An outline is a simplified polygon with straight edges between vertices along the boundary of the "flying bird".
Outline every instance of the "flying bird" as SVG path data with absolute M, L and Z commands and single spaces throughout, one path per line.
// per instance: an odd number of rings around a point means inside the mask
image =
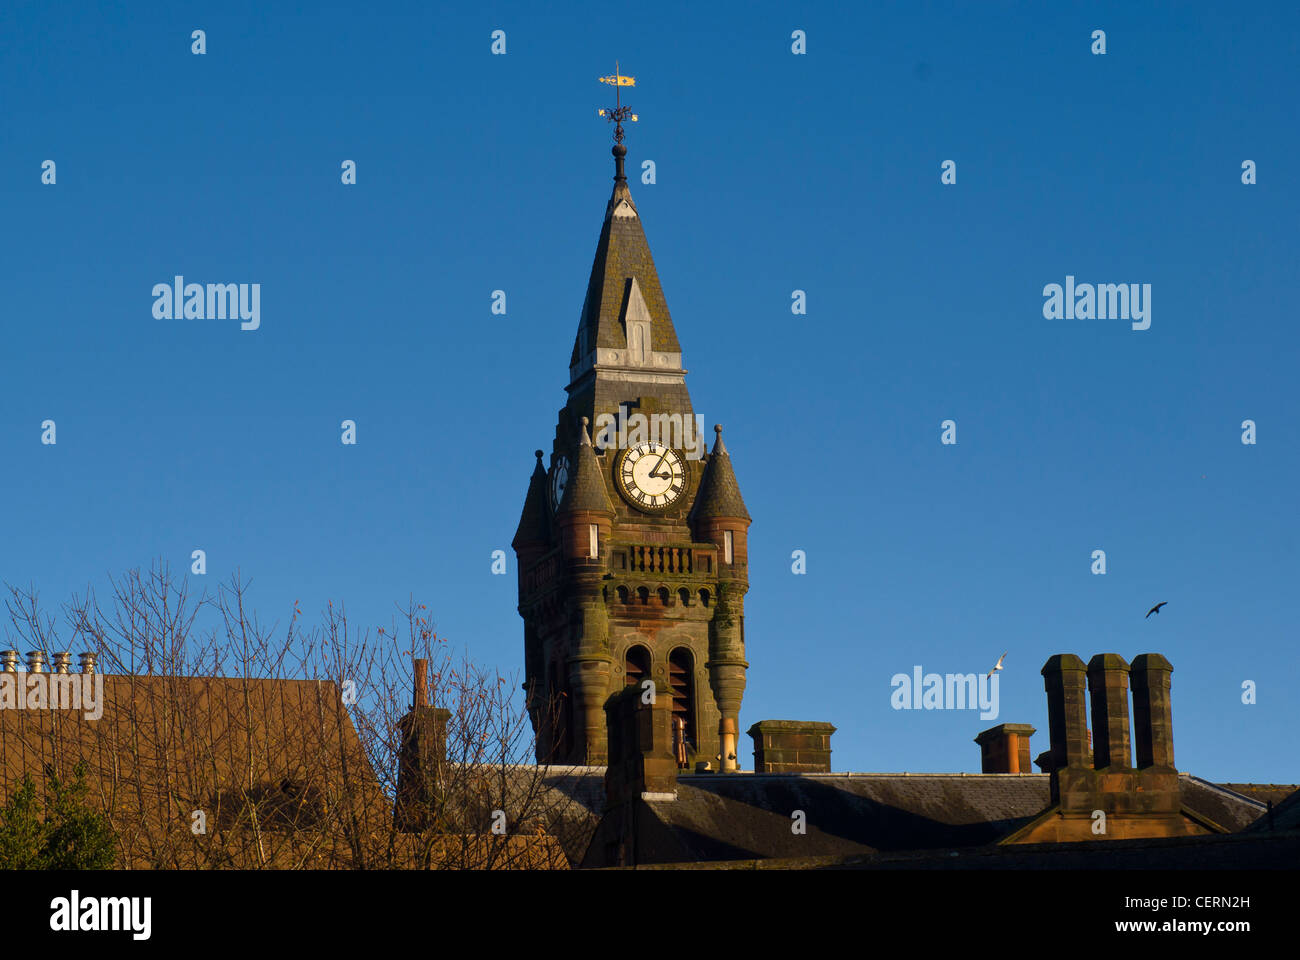
M 991 678 L 994 673 L 1003 669 L 1002 663 L 1008 652 L 1004 652 L 995 665 L 988 673 L 985 678 Z
M 1162 601 L 1149 610 L 1144 619 L 1150 617 L 1153 613 L 1158 615 L 1162 607 L 1168 602 Z

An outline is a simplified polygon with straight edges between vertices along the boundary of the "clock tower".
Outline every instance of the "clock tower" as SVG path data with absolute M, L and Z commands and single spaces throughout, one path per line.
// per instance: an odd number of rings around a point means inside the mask
M 601 765 L 607 761 L 605 702 L 617 690 L 652 679 L 671 694 L 674 726 L 686 767 L 708 761 L 712 770 L 737 770 L 739 709 L 745 685 L 744 598 L 748 588 L 746 537 L 750 522 L 719 427 L 709 452 L 687 390 L 680 346 L 625 173 L 621 122 L 616 135 L 614 188 L 607 205 L 569 365 L 568 400 L 559 412 L 549 456 L 538 450 L 514 544 L 519 570 L 519 611 L 524 621 L 527 708 L 536 734 L 538 761 Z

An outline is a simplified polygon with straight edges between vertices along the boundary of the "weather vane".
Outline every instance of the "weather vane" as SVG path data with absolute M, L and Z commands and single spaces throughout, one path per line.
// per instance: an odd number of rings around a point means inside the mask
M 628 120 L 635 122 L 639 119 L 637 114 L 633 113 L 630 107 L 621 104 L 621 92 L 619 88 L 626 86 L 635 86 L 635 77 L 621 75 L 617 61 L 614 75 L 599 78 L 599 82 L 615 86 L 616 90 L 616 106 L 612 109 L 598 109 L 598 115 L 604 117 L 615 124 L 614 138 L 616 143 L 621 144 L 624 139 L 623 121 Z

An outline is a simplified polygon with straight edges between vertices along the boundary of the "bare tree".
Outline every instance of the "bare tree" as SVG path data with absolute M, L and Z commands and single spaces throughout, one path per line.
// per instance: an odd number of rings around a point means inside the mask
M 562 866 L 580 856 L 598 815 L 598 784 L 590 772 L 533 763 L 534 736 L 514 679 L 477 665 L 436 633 L 426 607 L 410 599 L 388 626 L 372 630 L 352 626 L 342 603 L 329 602 L 317 625 L 306 626 L 297 601 L 286 625 L 266 624 L 246 604 L 248 584 L 237 574 L 210 594 L 197 595 L 160 564 L 113 580 L 105 604 L 90 590 L 49 614 L 33 588 L 6 587 L 6 645 L 53 654 L 67 650 L 93 652 L 104 683 L 102 718 L 89 719 L 79 710 L 0 711 L 0 774 L 8 787 L 47 764 L 65 777 L 79 760 L 87 764 L 87 784 L 119 835 L 119 866 L 154 868 L 525 868 Z M 419 789 L 401 817 L 394 812 L 411 717 L 426 716 L 418 707 L 437 713 L 437 761 L 418 764 Z M 428 665 L 429 707 L 412 703 L 416 664 Z

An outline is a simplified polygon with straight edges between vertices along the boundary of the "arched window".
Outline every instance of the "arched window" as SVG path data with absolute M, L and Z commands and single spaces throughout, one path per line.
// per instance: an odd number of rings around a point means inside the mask
M 666 607 L 669 605 L 670 597 L 670 591 L 665 587 L 660 587 L 658 590 L 658 595 L 661 605 Z
M 639 686 L 650 674 L 650 653 L 644 646 L 634 645 L 628 649 L 625 658 L 625 686 Z
M 678 593 L 679 601 L 682 606 L 690 606 L 691 595 L 689 589 L 685 588 L 679 588 Z
M 640 604 L 645 605 L 648 603 L 649 591 L 647 587 L 642 586 L 637 589 L 637 593 Z
M 629 601 L 629 589 L 625 586 L 618 586 L 616 589 L 619 604 L 627 604 Z
M 692 653 L 687 649 L 679 647 L 672 651 L 669 658 L 669 685 L 672 697 L 672 713 L 675 722 L 680 717 L 685 723 L 685 738 L 692 747 L 697 747 L 695 728 L 693 663 Z
M 710 601 L 710 592 L 706 589 L 701 589 L 699 592 L 699 596 L 702 606 L 708 608 Z

